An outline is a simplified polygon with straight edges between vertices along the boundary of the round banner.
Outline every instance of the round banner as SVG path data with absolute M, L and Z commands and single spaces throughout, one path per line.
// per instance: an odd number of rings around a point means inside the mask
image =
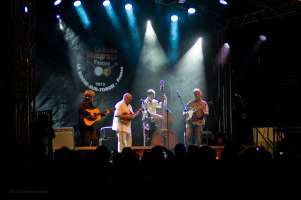
M 114 49 L 109 49 L 104 48 L 100 49 L 97 49 L 93 51 L 88 51 L 84 56 L 80 58 L 76 65 L 77 72 L 82 83 L 87 87 L 97 92 L 104 92 L 109 91 L 113 89 L 118 85 L 121 80 L 123 76 L 124 71 L 124 67 L 119 63 L 118 56 L 118 50 Z

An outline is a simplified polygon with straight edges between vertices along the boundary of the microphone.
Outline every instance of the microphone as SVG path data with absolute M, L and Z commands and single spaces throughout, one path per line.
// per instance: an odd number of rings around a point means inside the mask
M 164 91 L 164 87 L 165 81 L 164 80 L 160 80 L 160 91 L 163 92 Z
M 177 96 L 180 97 L 181 97 L 180 92 L 179 94 L 179 90 L 176 90 Z
M 160 80 L 160 86 L 163 86 L 165 82 L 164 80 Z

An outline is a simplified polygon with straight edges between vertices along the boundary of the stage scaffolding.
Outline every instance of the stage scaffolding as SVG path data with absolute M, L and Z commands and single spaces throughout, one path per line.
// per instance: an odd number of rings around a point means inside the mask
M 34 34 L 35 32 L 35 0 L 14 0 L 10 2 L 11 4 L 11 15 L 13 38 L 13 75 L 14 81 L 13 79 L 14 86 L 13 86 L 15 98 L 14 101 L 14 113 L 11 120 L 12 124 L 8 134 L 12 137 L 11 138 L 20 149 L 20 147 L 25 151 L 25 156 L 29 155 L 31 140 L 31 128 L 32 116 L 34 112 L 34 80 L 35 66 L 34 62 L 35 46 Z M 25 7 L 28 9 L 26 13 Z

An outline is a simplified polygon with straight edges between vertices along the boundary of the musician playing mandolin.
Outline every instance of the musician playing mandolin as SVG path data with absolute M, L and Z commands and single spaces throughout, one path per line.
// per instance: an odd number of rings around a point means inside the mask
M 185 137 L 186 141 L 186 145 L 190 145 L 192 144 L 193 136 L 195 141 L 196 145 L 200 146 L 202 143 L 203 127 L 205 124 L 205 118 L 208 114 L 209 116 L 209 111 L 207 102 L 202 99 L 202 93 L 200 89 L 196 87 L 193 91 L 194 95 L 194 99 L 188 102 L 186 108 L 186 109 L 183 113 L 184 116 L 186 120 L 186 133 Z
M 132 145 L 131 124 L 131 120 L 137 117 L 138 115 L 141 111 L 141 109 L 134 113 L 131 104 L 133 96 L 129 93 L 125 93 L 122 100 L 118 102 L 115 106 L 114 119 L 113 118 L 112 130 L 116 131 L 118 138 L 118 152 L 122 151 L 124 147 L 131 147 Z

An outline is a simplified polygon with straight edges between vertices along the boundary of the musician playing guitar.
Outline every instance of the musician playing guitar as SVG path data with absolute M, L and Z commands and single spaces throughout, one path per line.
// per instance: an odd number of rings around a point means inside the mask
M 195 140 L 195 141 L 198 146 L 202 144 L 203 127 L 205 124 L 205 118 L 209 113 L 208 104 L 202 98 L 202 93 L 200 89 L 199 88 L 195 88 L 193 92 L 194 94 L 194 99 L 188 102 L 186 107 L 188 109 L 184 110 L 183 114 L 186 120 L 186 145 L 190 145 L 192 144 L 193 136 Z
M 84 121 L 84 119 L 86 119 L 90 117 L 88 112 L 86 112 L 86 109 L 93 109 L 97 108 L 93 105 L 93 97 L 95 96 L 95 92 L 91 90 L 86 90 L 84 93 L 84 98 L 82 102 L 80 103 L 78 113 L 79 111 L 79 121 L 80 141 L 80 145 L 83 146 L 97 146 L 98 142 L 98 140 L 96 132 L 93 126 L 87 126 Z
M 84 93 L 84 99 L 81 103 L 79 107 L 79 129 L 81 138 L 81 146 L 98 146 L 98 139 L 96 131 L 93 125 L 102 119 L 102 117 L 110 113 L 111 112 L 108 108 L 105 112 L 100 112 L 99 108 L 95 107 L 93 104 L 93 99 L 96 95 L 94 91 L 87 89 Z
M 131 104 L 133 96 L 129 93 L 125 93 L 122 100 L 118 102 L 115 106 L 114 119 L 113 118 L 112 130 L 116 131 L 118 138 L 118 152 L 122 151 L 124 147 L 131 147 L 132 145 L 131 124 L 131 120 L 132 120 L 138 116 L 141 111 L 141 109 L 140 108 L 137 112 L 133 112 L 133 111 Z

